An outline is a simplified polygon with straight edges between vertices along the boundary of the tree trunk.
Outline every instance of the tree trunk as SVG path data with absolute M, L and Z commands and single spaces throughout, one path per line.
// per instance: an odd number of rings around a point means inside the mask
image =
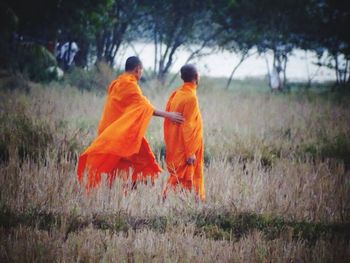
M 240 60 L 237 65 L 236 64 L 232 71 L 226 85 L 226 89 L 229 89 L 229 87 L 232 81 L 233 77 L 233 76 L 236 71 L 246 58 L 250 56 L 247 56 L 247 52 L 244 52 L 241 56 Z
M 100 32 L 100 33 L 96 35 L 95 39 L 96 45 L 96 51 L 97 61 L 100 61 L 101 60 L 103 55 L 104 39 L 104 32 Z
M 158 52 L 158 42 L 156 30 L 155 28 L 154 33 L 154 50 L 155 48 L 154 55 L 155 53 L 154 58 L 154 76 L 156 75 L 158 62 L 158 56 L 157 58 Z
M 201 51 L 208 45 L 209 41 L 210 41 L 218 35 L 221 31 L 217 31 L 219 32 L 216 32 L 203 41 L 202 45 L 197 49 L 191 52 L 190 56 L 189 56 L 184 64 L 184 65 L 189 63 L 192 60 L 197 57 L 201 57 L 206 55 L 210 55 L 211 53 L 211 52 L 207 54 L 201 54 Z M 175 80 L 177 76 L 177 74 L 175 74 L 172 79 L 171 79 L 167 85 L 167 86 L 171 86 L 172 84 Z
M 283 70 L 283 83 L 282 87 L 285 88 L 286 88 L 287 81 L 286 74 L 286 70 L 288 59 L 287 55 L 284 55 L 284 59 L 283 63 L 284 61 Z
M 343 83 L 345 84 L 347 80 L 348 70 L 349 61 L 350 60 L 346 59 L 344 70 L 343 77 Z
M 335 65 L 336 80 L 336 84 L 339 85 L 340 83 L 339 68 L 338 60 L 338 56 L 337 53 L 334 55 Z
M 89 45 L 85 43 L 87 43 L 87 41 L 78 41 L 79 45 L 79 53 L 78 51 L 76 58 L 75 56 L 76 65 L 80 67 L 84 67 L 88 66 L 88 61 Z
M 267 68 L 268 76 L 268 83 L 271 90 L 271 75 L 269 65 L 268 60 L 266 56 L 266 53 L 264 53 L 265 60 Z
M 273 67 L 272 71 L 270 75 L 270 79 L 269 84 L 270 82 L 270 88 L 273 90 L 281 90 L 281 82 L 280 77 L 281 65 L 281 61 L 279 55 L 277 54 L 275 49 L 273 49 Z

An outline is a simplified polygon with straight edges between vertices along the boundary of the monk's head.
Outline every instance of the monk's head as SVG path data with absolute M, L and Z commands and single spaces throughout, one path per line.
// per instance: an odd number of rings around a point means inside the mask
M 197 70 L 195 66 L 191 64 L 187 64 L 183 66 L 182 66 L 180 70 L 182 80 L 185 82 L 192 82 L 198 84 L 199 79 L 199 75 Z
M 125 71 L 129 73 L 130 73 L 135 76 L 137 80 L 140 80 L 142 75 L 143 70 L 143 66 L 141 61 L 138 57 L 134 56 L 130 56 L 132 57 L 127 58 L 125 65 Z

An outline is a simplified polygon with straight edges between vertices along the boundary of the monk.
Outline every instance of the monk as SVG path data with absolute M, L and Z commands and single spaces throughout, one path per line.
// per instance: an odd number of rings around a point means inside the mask
M 166 163 L 167 169 L 170 174 L 167 184 L 163 192 L 163 197 L 165 197 L 169 188 L 176 189 L 178 186 L 191 191 L 194 190 L 197 197 L 204 201 L 205 197 L 203 174 L 203 147 L 202 120 L 196 93 L 199 77 L 197 70 L 193 65 L 188 64 L 181 67 L 181 77 L 184 83 L 171 94 L 166 105 L 166 111 L 173 111 L 181 113 L 186 120 L 180 125 L 165 119 L 164 124 L 164 135 L 166 151 Z
M 88 190 L 97 186 L 101 180 L 101 174 L 107 174 L 108 183 L 111 186 L 115 178 L 119 175 L 126 181 L 131 180 L 133 188 L 139 181 L 146 182 L 148 176 L 152 182 L 161 170 L 160 166 L 156 162 L 155 157 L 144 135 L 147 127 L 152 116 L 157 116 L 165 118 L 174 123 L 182 123 L 184 119 L 178 112 L 166 112 L 156 109 L 142 93 L 138 83 L 142 75 L 143 69 L 141 61 L 138 57 L 133 56 L 128 58 L 125 65 L 125 71 L 119 77 L 112 81 L 108 88 L 108 92 L 104 107 L 98 128 L 98 136 L 86 150 L 79 156 L 77 172 L 78 181 L 82 183 L 84 173 L 87 172 L 87 176 L 86 189 Z

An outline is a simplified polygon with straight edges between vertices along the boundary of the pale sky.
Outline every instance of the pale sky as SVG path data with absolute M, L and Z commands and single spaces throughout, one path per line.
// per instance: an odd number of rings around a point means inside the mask
M 300 50 L 295 50 L 289 58 L 287 66 L 287 79 L 295 81 L 305 81 L 308 79 L 308 75 L 314 75 L 316 71 L 317 73 L 313 79 L 313 81 L 319 81 L 334 80 L 335 76 L 334 71 L 327 68 L 321 68 L 317 71 L 318 67 L 313 64 L 316 60 L 316 56 L 311 52 L 307 52 Z M 229 77 L 233 68 L 239 61 L 239 55 L 226 51 L 212 51 L 212 54 L 191 62 L 195 64 L 202 75 L 218 77 Z M 143 63 L 145 68 L 153 68 L 154 58 L 154 44 L 146 43 L 136 42 L 134 47 L 138 54 L 135 54 L 134 50 L 130 46 L 122 48 L 117 59 L 117 64 L 122 65 L 127 57 L 134 55 L 139 55 Z M 243 62 L 236 72 L 234 77 L 237 78 L 242 79 L 246 77 L 260 77 L 267 74 L 267 68 L 265 58 L 264 56 L 253 55 Z M 185 62 L 190 53 L 183 49 L 177 52 L 175 58 L 175 62 L 171 70 L 173 72 L 178 72 L 180 68 Z M 267 58 L 271 69 L 272 55 L 267 53 Z M 211 53 L 209 49 L 204 52 Z

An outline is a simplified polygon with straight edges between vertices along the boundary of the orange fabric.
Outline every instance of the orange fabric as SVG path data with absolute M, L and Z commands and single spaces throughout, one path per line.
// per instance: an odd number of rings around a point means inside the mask
M 205 196 L 203 172 L 203 149 L 202 120 L 196 95 L 196 85 L 193 83 L 184 83 L 184 85 L 175 90 L 171 95 L 166 106 L 166 111 L 180 112 L 185 119 L 184 123 L 180 125 L 173 123 L 165 118 L 164 125 L 164 134 L 166 149 L 166 163 L 170 176 L 163 194 L 166 195 L 168 188 L 175 188 L 179 185 L 188 190 L 195 190 L 200 199 L 204 200 Z M 196 162 L 192 165 L 188 165 L 186 162 L 187 158 L 194 154 L 196 157 Z
M 86 189 L 89 189 L 96 186 L 101 182 L 101 173 L 107 173 L 110 185 L 119 171 L 124 171 L 128 174 L 131 169 L 133 172 L 132 177 L 132 181 L 146 180 L 146 176 L 150 176 L 152 181 L 161 170 L 144 135 L 147 127 L 154 111 L 153 107 L 147 99 L 143 95 L 135 77 L 128 73 L 124 73 L 112 82 L 108 88 L 108 93 L 99 125 L 98 130 L 98 136 L 86 150 L 80 155 L 78 163 L 77 174 L 79 182 L 82 182 L 84 171 L 88 172 Z

